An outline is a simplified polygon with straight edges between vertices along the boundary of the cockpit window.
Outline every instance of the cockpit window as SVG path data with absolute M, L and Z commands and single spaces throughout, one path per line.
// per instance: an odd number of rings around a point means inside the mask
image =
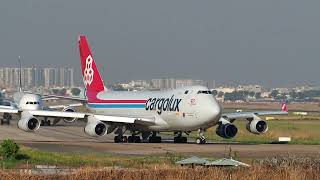
M 39 104 L 39 102 L 26 102 L 26 104 Z
M 188 94 L 189 91 L 187 89 L 184 93 L 184 94 Z
M 197 94 L 212 94 L 212 92 L 210 91 L 198 91 Z

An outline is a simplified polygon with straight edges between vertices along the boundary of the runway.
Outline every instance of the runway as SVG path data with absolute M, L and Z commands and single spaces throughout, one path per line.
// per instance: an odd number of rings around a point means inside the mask
M 83 130 L 84 123 L 79 123 L 76 125 L 65 125 L 46 127 L 40 127 L 39 131 L 35 132 L 25 132 L 17 128 L 14 121 L 10 126 L 4 125 L 0 127 L 0 140 L 7 139 L 13 139 L 20 144 L 30 147 L 53 152 L 59 152 L 88 153 L 93 152 L 126 155 L 158 155 L 170 153 L 185 155 L 198 155 L 219 157 L 223 157 L 228 154 L 230 149 L 240 157 L 243 158 L 262 158 L 280 156 L 296 156 L 301 157 L 305 156 L 312 157 L 320 157 L 320 145 L 299 145 L 277 144 L 263 144 L 259 145 L 253 144 L 210 142 L 201 146 L 192 142 L 195 140 L 190 139 L 188 144 L 174 144 L 171 139 L 165 137 L 163 143 L 138 143 L 140 144 L 123 143 L 117 144 L 112 142 L 114 135 L 107 135 L 103 137 L 95 138 L 89 136 L 84 133 Z

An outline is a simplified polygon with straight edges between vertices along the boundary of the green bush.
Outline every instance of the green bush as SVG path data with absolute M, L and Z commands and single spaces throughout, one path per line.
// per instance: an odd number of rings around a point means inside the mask
M 15 141 L 11 139 L 8 139 L 4 140 L 1 144 L 1 150 L 0 148 L 1 156 L 3 156 L 5 158 L 9 158 L 14 157 L 16 156 L 18 152 L 20 147 L 14 142 Z

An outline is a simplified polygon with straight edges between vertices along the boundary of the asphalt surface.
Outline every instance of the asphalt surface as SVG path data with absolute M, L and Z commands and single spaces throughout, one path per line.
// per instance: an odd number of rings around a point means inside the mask
M 174 144 L 171 137 L 163 137 L 164 141 L 161 143 L 123 143 L 117 144 L 113 142 L 114 135 L 107 135 L 103 137 L 95 138 L 86 135 L 83 131 L 84 123 L 57 125 L 59 126 L 42 127 L 36 132 L 25 132 L 17 128 L 16 122 L 12 122 L 11 125 L 4 125 L 0 126 L 0 140 L 10 138 L 23 145 L 42 150 L 54 152 L 63 152 L 86 153 L 92 152 L 105 153 L 109 153 L 125 155 L 150 155 L 171 153 L 189 155 L 210 155 L 216 157 L 223 157 L 229 153 L 230 149 L 240 157 L 245 158 L 262 158 L 278 156 L 296 156 L 300 157 L 304 156 L 313 157 L 320 157 L 320 145 L 299 145 L 277 144 L 266 144 L 258 145 L 252 144 L 230 143 L 212 142 L 202 145 L 195 144 L 191 138 L 187 144 Z

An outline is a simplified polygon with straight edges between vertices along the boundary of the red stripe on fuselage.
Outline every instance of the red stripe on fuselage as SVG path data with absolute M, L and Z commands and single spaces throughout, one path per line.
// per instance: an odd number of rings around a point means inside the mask
M 88 90 L 86 96 L 87 94 L 88 102 L 91 103 L 146 103 L 147 100 L 139 100 L 123 99 L 98 99 L 97 96 L 98 93 L 96 92 L 88 92 Z
M 121 100 L 123 99 L 119 100 L 114 100 L 116 99 L 109 100 L 110 99 L 106 100 L 97 100 L 93 102 L 96 103 L 146 103 L 146 100 Z

